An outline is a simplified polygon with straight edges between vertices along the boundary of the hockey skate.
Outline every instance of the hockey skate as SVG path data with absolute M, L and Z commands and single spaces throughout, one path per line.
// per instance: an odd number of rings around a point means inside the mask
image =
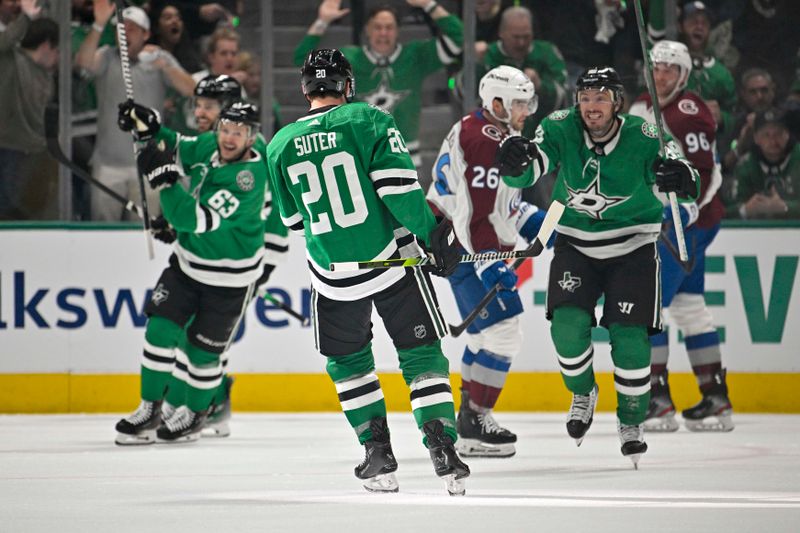
M 448 493 L 452 496 L 460 496 L 465 494 L 465 478 L 470 475 L 470 468 L 461 461 L 457 454 L 451 437 L 445 433 L 443 423 L 439 420 L 431 420 L 423 424 L 422 430 L 427 438 L 427 444 L 436 475 L 444 480 Z
M 136 411 L 131 415 L 120 420 L 116 425 L 117 435 L 114 442 L 118 445 L 136 445 L 151 444 L 156 441 L 156 431 L 162 421 L 161 414 L 161 407 L 162 401 L 150 401 L 142 400 Z
M 208 438 L 217 438 L 228 437 L 230 433 L 229 421 L 231 417 L 231 406 L 230 393 L 233 382 L 233 377 L 229 376 L 225 376 L 225 399 L 221 404 L 213 405 L 209 408 L 209 412 L 204 425 L 201 431 L 201 436 Z
M 580 446 L 586 433 L 591 426 L 599 389 L 596 383 L 588 395 L 579 395 L 573 394 L 573 398 L 566 425 L 568 433 L 576 442 L 576 446 Z
M 387 423 L 385 417 L 377 417 L 370 420 L 370 428 L 373 438 L 364 443 L 365 451 L 365 458 L 354 470 L 355 476 L 363 481 L 364 488 L 370 492 L 399 492 L 399 486 L 394 472 L 399 468 L 391 447 Z
M 174 414 L 159 427 L 156 432 L 156 440 L 160 443 L 173 443 L 192 442 L 198 440 L 207 415 L 206 411 L 194 412 L 185 405 L 177 408 Z
M 673 432 L 678 430 L 679 425 L 675 417 L 676 411 L 671 398 L 666 370 L 664 373 L 653 375 L 654 381 L 652 384 L 650 401 L 644 424 L 645 430 L 651 432 Z
M 711 389 L 703 393 L 703 399 L 696 405 L 681 412 L 686 426 L 691 431 L 719 431 L 726 432 L 731 431 L 735 428 L 732 418 L 732 407 L 728 395 L 728 389 L 726 383 L 726 369 L 722 369 L 713 376 L 715 384 Z
M 483 413 L 475 411 L 462 404 L 457 420 L 457 429 L 459 438 L 456 444 L 456 448 L 462 457 L 496 457 L 501 458 L 514 456 L 515 452 L 514 444 L 517 440 L 517 435 L 497 424 L 490 411 Z
M 623 456 L 630 458 L 633 463 L 634 468 L 638 470 L 638 463 L 641 456 L 647 451 L 648 447 L 644 440 L 644 424 L 634 425 L 624 425 L 617 419 L 617 427 L 621 444 L 621 452 Z

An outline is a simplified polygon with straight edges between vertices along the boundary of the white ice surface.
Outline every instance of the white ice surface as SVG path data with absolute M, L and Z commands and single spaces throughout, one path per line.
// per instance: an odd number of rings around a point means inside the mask
M 363 454 L 342 414 L 235 414 L 229 439 L 204 439 L 195 444 L 118 447 L 113 444 L 115 415 L 0 416 L 0 532 L 236 532 L 255 531 L 374 532 L 414 531 L 433 533 L 448 531 L 494 533 L 518 531 L 573 533 L 677 531 L 688 532 L 800 532 L 800 416 L 735 414 L 736 429 L 731 433 L 692 434 L 682 428 L 675 434 L 647 434 L 650 450 L 643 456 L 638 472 L 620 455 L 613 414 L 599 414 L 580 449 L 566 434 L 563 414 L 497 414 L 497 420 L 519 434 L 518 454 L 510 459 L 471 459 L 466 498 L 449 497 L 435 474 L 410 413 L 389 413 L 394 450 L 399 462 L 400 494 L 366 494 L 351 471 Z

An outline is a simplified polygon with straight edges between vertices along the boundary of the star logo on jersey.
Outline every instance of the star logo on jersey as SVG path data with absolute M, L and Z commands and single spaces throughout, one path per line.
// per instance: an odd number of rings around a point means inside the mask
M 570 271 L 565 271 L 562 280 L 558 281 L 559 286 L 563 289 L 571 293 L 574 293 L 576 289 L 580 287 L 582 283 L 581 278 L 576 276 L 572 276 Z
M 597 220 L 602 219 L 602 215 L 606 210 L 627 200 L 630 197 L 616 196 L 608 196 L 599 191 L 599 181 L 596 177 L 586 189 L 573 189 L 567 186 L 568 200 L 568 206 L 577 211 L 588 215 Z
M 385 76 L 377 87 L 372 91 L 363 95 L 362 100 L 367 103 L 381 108 L 387 112 L 391 113 L 394 109 L 410 92 L 411 90 L 393 91 L 390 86 Z

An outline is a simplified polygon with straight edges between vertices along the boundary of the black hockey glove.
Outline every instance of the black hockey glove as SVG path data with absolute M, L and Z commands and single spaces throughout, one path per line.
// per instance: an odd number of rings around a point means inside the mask
M 174 154 L 171 150 L 162 151 L 155 142 L 150 142 L 141 150 L 137 158 L 137 162 L 138 170 L 148 182 L 153 190 L 157 191 L 173 185 L 180 179 L 180 174 L 177 166 L 174 160 Z
M 157 217 L 152 219 L 150 227 L 154 238 L 166 244 L 171 244 L 176 240 L 177 236 L 176 231 L 161 214 Z
M 665 193 L 675 192 L 677 196 L 684 198 L 694 196 L 697 192 L 697 183 L 694 175 L 689 167 L 684 163 L 680 161 L 672 159 L 657 159 L 654 165 L 655 177 L 655 181 L 659 191 Z
M 512 176 L 518 176 L 522 174 L 538 153 L 536 146 L 533 142 L 526 138 L 521 136 L 509 136 L 504 139 L 499 146 L 495 155 L 495 163 L 501 175 Z
M 448 220 L 444 219 L 430 232 L 429 238 L 430 244 L 429 250 L 434 260 L 435 264 L 429 264 L 423 267 L 426 271 L 438 276 L 447 277 L 453 274 L 459 265 L 461 255 L 460 252 L 460 247 L 455 235 L 453 228 Z
M 160 116 L 157 111 L 142 105 L 136 103 L 131 100 L 127 100 L 118 106 L 118 126 L 123 131 L 134 131 L 138 141 L 147 141 L 153 138 L 157 134 L 161 127 L 160 120 Z

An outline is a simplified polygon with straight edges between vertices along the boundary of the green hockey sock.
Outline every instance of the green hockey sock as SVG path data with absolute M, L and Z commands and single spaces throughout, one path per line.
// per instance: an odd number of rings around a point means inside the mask
M 443 423 L 445 431 L 455 442 L 457 437 L 453 396 L 449 379 L 449 363 L 442 353 L 441 342 L 437 341 L 416 348 L 398 349 L 400 366 L 404 379 L 411 389 L 410 395 L 412 410 L 417 424 L 420 430 L 425 422 L 437 419 Z
M 643 326 L 612 324 L 609 328 L 612 359 L 615 365 L 614 378 L 617 395 L 617 416 L 621 423 L 628 425 L 637 425 L 643 423 L 648 409 L 650 396 L 650 354 L 651 348 L 647 328 Z
M 595 384 L 595 378 L 593 370 L 593 348 L 591 342 L 591 335 L 592 319 L 588 312 L 576 307 L 567 306 L 555 308 L 551 322 L 551 337 L 556 348 L 562 376 L 566 387 L 574 394 L 585 395 L 590 393 Z
M 334 384 L 345 416 L 362 444 L 373 437 L 368 424 L 372 418 L 381 417 L 386 417 L 386 407 L 383 393 L 377 376 L 375 372 L 374 359 L 370 342 L 362 350 L 353 354 L 328 358 L 326 369 Z
M 141 384 L 140 388 L 141 398 L 148 401 L 159 401 L 163 399 L 175 364 L 175 348 L 183 335 L 183 330 L 179 325 L 165 318 L 154 316 L 149 318 L 146 326 L 141 368 Z

